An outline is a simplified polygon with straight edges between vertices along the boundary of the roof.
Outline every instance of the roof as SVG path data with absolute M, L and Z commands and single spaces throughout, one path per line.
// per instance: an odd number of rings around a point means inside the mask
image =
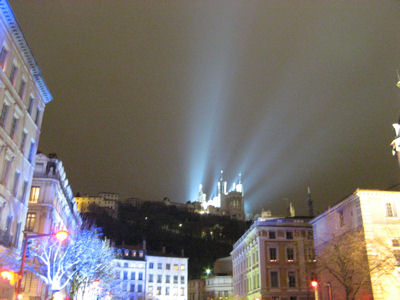
M 36 84 L 46 104 L 53 99 L 51 94 L 41 74 L 41 71 L 36 61 L 26 40 L 22 32 L 17 20 L 11 7 L 7 0 L 0 0 L 0 11 L 3 16 L 4 21 L 9 29 L 13 38 L 15 42 L 19 48 L 24 59 L 28 66 Z

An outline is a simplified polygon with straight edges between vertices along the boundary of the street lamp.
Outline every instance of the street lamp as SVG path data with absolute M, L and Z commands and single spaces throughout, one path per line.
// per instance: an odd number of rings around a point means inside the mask
M 38 234 L 28 235 L 24 232 L 24 242 L 23 255 L 19 273 L 19 279 L 17 284 L 16 291 L 15 300 L 21 299 L 20 295 L 21 289 L 22 280 L 24 273 L 24 267 L 26 258 L 26 254 L 27 250 L 28 240 L 33 239 L 47 237 L 54 236 L 60 243 L 67 239 L 69 234 L 66 230 L 62 230 L 55 233 L 43 234 Z
M 318 297 L 318 282 L 316 280 L 312 280 L 311 282 L 311 286 L 312 286 L 314 290 L 315 300 L 316 300 L 320 299 Z

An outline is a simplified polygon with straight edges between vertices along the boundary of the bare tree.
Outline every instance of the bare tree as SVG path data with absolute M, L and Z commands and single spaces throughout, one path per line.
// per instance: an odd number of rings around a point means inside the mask
M 342 286 L 345 294 L 346 300 L 354 300 L 361 289 L 371 289 L 370 280 L 372 275 L 380 277 L 393 271 L 396 264 L 391 250 L 379 239 L 374 240 L 374 251 L 368 255 L 366 245 L 364 238 L 364 232 L 361 230 L 355 230 L 343 234 L 339 236 L 334 236 L 323 244 L 318 250 L 317 257 L 317 272 L 320 274 L 327 272 L 336 279 L 338 283 Z

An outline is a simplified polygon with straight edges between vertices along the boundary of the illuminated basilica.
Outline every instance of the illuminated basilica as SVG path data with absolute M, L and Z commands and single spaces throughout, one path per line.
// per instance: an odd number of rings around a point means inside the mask
M 241 174 L 239 174 L 239 179 L 237 183 L 234 183 L 232 189 L 227 193 L 227 182 L 223 178 L 223 172 L 221 169 L 221 175 L 219 180 L 217 184 L 217 195 L 211 199 L 207 201 L 207 195 L 203 191 L 202 185 L 200 183 L 199 189 L 199 193 L 197 198 L 194 202 L 198 208 L 197 211 L 202 214 L 207 213 L 218 215 L 229 216 L 234 219 L 243 220 L 245 219 L 244 207 L 243 186 L 241 182 Z

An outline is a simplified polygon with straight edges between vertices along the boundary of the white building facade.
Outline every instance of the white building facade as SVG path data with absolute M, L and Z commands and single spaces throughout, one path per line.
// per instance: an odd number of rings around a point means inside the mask
M 46 104 L 51 101 L 52 97 L 43 79 L 39 68 L 23 35 L 8 1 L 0 0 L 0 254 L 8 249 L 19 249 L 22 244 L 23 233 L 28 207 L 27 201 L 32 180 L 36 150 L 38 145 L 43 114 Z M 0 296 L 11 299 L 13 290 L 2 281 L 0 285 Z
M 120 282 L 119 289 L 115 296 L 115 299 L 142 300 L 188 300 L 188 258 L 180 257 L 175 257 L 164 255 L 147 255 L 145 250 L 127 249 L 119 249 L 119 258 L 115 260 L 116 275 Z
M 317 256 L 330 242 L 335 237 L 340 238 L 341 235 L 358 231 L 362 233 L 364 241 L 360 242 L 360 247 L 364 248 L 368 257 L 374 257 L 375 254 L 388 253 L 387 262 L 393 263 L 390 273 L 380 274 L 373 271 L 372 259 L 365 260 L 365 264 L 369 265 L 370 271 L 370 281 L 367 285 L 362 287 L 356 297 L 356 299 L 373 299 L 377 300 L 390 299 L 400 299 L 400 192 L 392 191 L 368 190 L 357 189 L 353 194 L 315 218 L 311 222 L 314 229 L 314 235 L 315 247 Z M 339 284 L 335 278 L 327 272 L 321 272 L 318 279 L 320 283 L 320 293 L 323 299 L 342 299 L 344 297 L 344 290 L 343 286 Z

